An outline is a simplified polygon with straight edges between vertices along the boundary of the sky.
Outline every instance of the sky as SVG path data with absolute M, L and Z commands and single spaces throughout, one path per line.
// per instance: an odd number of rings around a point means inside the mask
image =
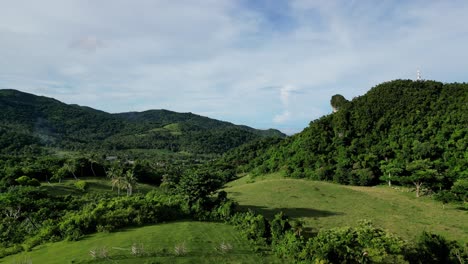
M 445 82 L 467 82 L 468 67 L 468 1 L 354 0 L 332 1 L 294 0 L 16 0 L 0 0 L 0 89 L 14 89 L 55 98 L 66 103 L 83 105 L 113 113 L 154 109 L 166 109 L 179 112 L 190 112 L 213 118 L 263 129 L 275 128 L 289 134 L 300 132 L 313 120 L 331 113 L 330 98 L 335 94 L 342 94 L 348 99 L 362 95 L 379 83 L 396 79 L 416 79 L 416 71 L 420 68 L 423 78 Z

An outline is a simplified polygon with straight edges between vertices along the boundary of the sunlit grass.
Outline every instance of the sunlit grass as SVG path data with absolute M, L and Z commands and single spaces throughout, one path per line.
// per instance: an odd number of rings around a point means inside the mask
M 101 233 L 89 236 L 79 241 L 74 242 L 66 241 L 41 245 L 30 252 L 15 255 L 0 259 L 0 263 L 12 263 L 16 260 L 29 259 L 34 263 L 62 264 L 67 263 L 187 263 L 271 263 L 275 261 L 271 256 L 260 256 L 252 251 L 249 242 L 242 237 L 232 226 L 220 223 L 196 222 L 176 222 L 130 229 L 114 233 Z M 185 248 L 185 254 L 177 255 L 175 251 L 176 246 L 180 248 L 182 244 Z M 229 244 L 232 248 L 227 252 L 220 252 L 219 246 Z M 141 249 L 140 254 L 132 254 L 132 246 Z M 95 251 L 98 258 L 93 260 L 90 250 Z M 107 251 L 107 257 L 99 256 L 101 251 Z
M 226 189 L 230 197 L 238 201 L 241 207 L 245 209 L 250 208 L 270 217 L 281 210 L 291 217 L 303 220 L 309 232 L 315 232 L 323 228 L 329 228 L 341 226 L 355 226 L 362 219 L 370 220 L 376 225 L 399 235 L 407 239 L 413 239 L 420 235 L 422 231 L 428 231 L 440 234 L 450 239 L 454 239 L 464 242 L 468 242 L 468 212 L 457 209 L 455 205 L 447 205 L 444 209 L 442 204 L 427 197 L 415 198 L 413 193 L 409 193 L 407 189 L 396 189 L 385 186 L 369 187 L 360 187 L 346 186 L 330 183 L 305 180 L 283 178 L 277 174 L 253 178 L 247 176 L 230 183 Z

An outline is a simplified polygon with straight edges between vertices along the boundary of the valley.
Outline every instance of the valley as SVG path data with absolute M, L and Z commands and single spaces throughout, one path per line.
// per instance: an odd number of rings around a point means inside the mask
M 63 103 L 54 99 L 12 90 L 0 90 L 0 245 L 0 263 L 351 263 L 462 263 L 468 260 L 468 217 L 467 210 L 468 188 L 468 84 L 428 81 L 394 80 L 377 85 L 361 96 L 348 100 L 338 93 L 329 100 L 335 112 L 311 121 L 302 132 L 288 136 L 275 129 L 260 130 L 194 114 L 160 110 L 112 114 L 87 107 Z

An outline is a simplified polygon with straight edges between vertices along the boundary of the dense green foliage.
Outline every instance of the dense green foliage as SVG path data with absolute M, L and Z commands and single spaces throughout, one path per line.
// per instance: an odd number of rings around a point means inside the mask
M 418 195 L 422 191 L 452 190 L 458 200 L 466 200 L 467 187 L 465 183 L 468 176 L 468 104 L 468 84 L 446 84 L 430 81 L 397 80 L 381 84 L 373 88 L 365 95 L 355 98 L 349 102 L 340 96 L 334 96 L 332 103 L 339 105 L 339 111 L 311 122 L 305 130 L 276 144 L 258 144 L 231 152 L 225 159 L 240 165 L 246 170 L 259 174 L 280 171 L 289 177 L 331 181 L 343 184 L 362 185 L 374 185 L 383 180 L 389 184 L 394 182 L 415 186 Z
M 265 215 L 240 207 L 219 188 L 236 178 L 236 173 L 252 171 L 254 175 L 279 171 L 289 177 L 331 181 L 355 185 L 374 185 L 381 182 L 413 185 L 417 195 L 438 190 L 435 198 L 445 203 L 453 200 L 466 201 L 468 190 L 468 106 L 468 84 L 445 84 L 428 81 L 399 81 L 381 84 L 365 95 L 349 101 L 340 95 L 333 96 L 331 102 L 336 112 L 312 122 L 302 133 L 282 140 L 283 134 L 274 130 L 261 131 L 188 113 L 184 114 L 161 110 L 154 110 L 138 113 L 109 114 L 86 107 L 67 105 L 53 99 L 31 95 L 12 90 L 0 90 L 0 106 L 4 113 L 0 119 L 0 257 L 32 248 L 42 243 L 66 240 L 80 240 L 83 236 L 99 232 L 114 232 L 123 228 L 179 220 L 224 221 L 233 225 L 253 244 L 256 251 L 262 254 L 274 254 L 288 263 L 461 263 L 467 259 L 467 248 L 436 234 L 423 233 L 418 241 L 406 241 L 366 221 L 358 226 L 320 229 L 315 233 L 303 231 L 305 221 L 290 221 L 285 214 L 268 215 L 269 208 L 257 206 Z M 90 192 L 90 184 L 81 178 L 90 175 L 109 182 L 104 187 L 112 188 L 111 192 Z M 333 204 L 322 210 L 315 208 L 290 208 L 292 213 L 305 212 L 312 216 L 334 216 Z M 50 181 L 61 183 L 64 178 L 71 179 L 73 191 L 63 188 L 54 193 Z M 152 191 L 147 193 L 135 192 L 138 182 L 150 183 Z M 306 191 L 336 199 L 331 193 L 324 194 L 318 187 Z M 222 253 L 231 248 L 224 242 L 214 249 Z M 357 194 L 341 193 L 351 204 Z M 288 199 L 299 201 L 304 197 L 288 195 Z M 218 155 L 231 149 L 220 160 L 212 160 Z M 370 208 L 381 213 L 393 208 Z M 282 185 L 278 191 L 287 194 Z M 185 254 L 181 248 L 175 255 Z
M 48 241 L 69 240 L 79 240 L 83 235 L 98 232 L 109 232 L 119 228 L 131 226 L 138 226 L 172 220 L 183 219 L 197 219 L 201 218 L 215 219 L 232 214 L 232 202 L 227 201 L 226 196 L 221 193 L 218 197 L 213 198 L 206 196 L 212 191 L 198 192 L 192 189 L 185 191 L 179 187 L 171 192 L 153 191 L 145 195 L 140 193 L 129 196 L 111 196 L 104 194 L 64 195 L 52 195 L 40 187 L 21 186 L 10 186 L 5 192 L 0 193 L 0 246 L 5 249 L 0 255 L 8 254 L 12 248 L 29 249 L 37 245 Z M 197 173 L 205 180 L 205 184 L 195 184 L 206 190 L 217 190 L 211 183 L 218 179 L 213 176 Z M 76 185 L 83 193 L 85 190 L 84 181 L 76 181 Z M 193 178 L 193 174 L 188 174 L 181 177 L 182 182 L 186 177 Z
M 174 152 L 184 151 L 192 153 L 199 153 L 218 154 L 252 140 L 270 136 L 285 137 L 279 130 L 258 130 L 245 126 L 240 126 L 189 113 L 178 113 L 165 110 L 155 110 L 116 114 L 111 114 L 86 107 L 75 105 L 68 105 L 53 99 L 20 92 L 13 90 L 0 90 L 0 108 L 2 112 L 0 119 L 0 153 L 39 153 L 43 147 L 55 147 L 73 150 L 94 150 L 162 149 Z
M 246 238 L 250 240 L 258 250 L 269 248 L 279 257 L 290 263 L 445 263 L 463 263 L 468 260 L 468 248 L 462 246 L 455 241 L 449 241 L 438 235 L 424 232 L 416 243 L 410 243 L 382 229 L 374 227 L 370 222 L 364 221 L 356 228 L 345 227 L 320 230 L 315 236 L 307 237 L 300 234 L 300 226 L 292 223 L 283 213 L 277 214 L 271 221 L 259 214 L 249 211 L 245 213 L 237 213 L 229 219 L 230 223 L 236 226 Z

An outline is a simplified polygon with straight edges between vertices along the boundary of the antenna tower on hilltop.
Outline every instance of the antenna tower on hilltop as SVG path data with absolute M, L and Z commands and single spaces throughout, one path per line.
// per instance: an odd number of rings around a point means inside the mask
M 417 73 L 417 79 L 415 80 L 419 81 L 422 81 L 421 72 L 418 68 Z

